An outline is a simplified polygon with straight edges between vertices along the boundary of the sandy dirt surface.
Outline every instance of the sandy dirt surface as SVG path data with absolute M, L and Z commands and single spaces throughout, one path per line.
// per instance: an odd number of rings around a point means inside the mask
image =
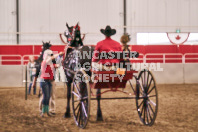
M 98 132 L 102 131 L 106 132 L 119 131 L 151 132 L 194 132 L 198 131 L 198 97 L 198 85 L 158 85 L 159 102 L 159 106 L 157 118 L 154 125 L 150 127 L 143 125 L 140 120 L 137 113 L 136 109 L 135 100 L 106 100 L 102 101 L 101 105 L 103 114 L 104 122 L 96 122 L 96 107 L 97 103 L 93 100 L 91 103 L 91 117 L 86 129 L 79 129 L 75 124 L 73 117 L 66 119 L 62 118 L 65 111 L 66 102 L 65 93 L 63 88 L 57 88 L 57 94 L 56 102 L 57 106 L 56 117 L 47 117 L 41 118 L 39 114 L 38 107 L 38 102 L 39 100 L 38 95 L 29 95 L 27 100 L 25 100 L 25 88 L 0 88 L 0 131 L 48 131 L 52 132 L 57 131 L 70 131 L 68 132 L 83 131 L 89 132 L 98 131 Z M 124 95 L 121 93 L 117 93 L 108 93 L 104 96 L 114 97 Z M 130 90 L 129 85 L 125 90 Z

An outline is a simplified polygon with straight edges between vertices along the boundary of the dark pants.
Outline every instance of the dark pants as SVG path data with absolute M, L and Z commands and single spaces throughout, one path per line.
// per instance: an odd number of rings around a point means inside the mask
M 49 105 L 49 103 L 51 92 L 52 85 L 50 81 L 46 80 L 48 81 L 45 80 L 44 82 L 40 82 L 40 86 L 42 90 L 43 96 L 42 104 L 45 105 Z
M 31 76 L 30 81 L 31 79 L 31 83 L 29 85 L 29 95 L 31 92 L 32 82 L 35 76 L 33 76 L 35 75 Z M 35 87 L 33 89 L 33 93 L 36 94 L 36 84 Z

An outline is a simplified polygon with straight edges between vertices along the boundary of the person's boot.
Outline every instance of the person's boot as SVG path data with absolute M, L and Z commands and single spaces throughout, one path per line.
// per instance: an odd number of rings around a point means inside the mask
M 40 114 L 41 117 L 44 117 L 44 114 L 46 110 L 46 106 L 44 105 L 43 104 L 42 111 Z
M 44 112 L 46 112 L 48 116 L 52 116 L 49 112 L 49 105 L 46 105 L 46 111 Z

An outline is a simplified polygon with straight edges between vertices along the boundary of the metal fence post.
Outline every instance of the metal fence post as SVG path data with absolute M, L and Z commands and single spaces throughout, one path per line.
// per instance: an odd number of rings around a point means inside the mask
M 25 67 L 25 100 L 27 100 L 27 64 Z
M 185 64 L 185 53 L 182 57 L 182 63 Z

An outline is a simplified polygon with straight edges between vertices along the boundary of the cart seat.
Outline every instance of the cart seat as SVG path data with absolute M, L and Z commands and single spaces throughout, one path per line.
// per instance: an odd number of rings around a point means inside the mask
M 130 71 L 126 71 L 125 74 L 122 75 L 116 74 L 116 71 L 92 71 L 94 74 L 95 80 L 94 87 L 95 89 L 108 88 L 125 88 L 126 84 L 127 81 L 133 78 L 133 73 L 137 73 L 139 71 L 131 70 Z

